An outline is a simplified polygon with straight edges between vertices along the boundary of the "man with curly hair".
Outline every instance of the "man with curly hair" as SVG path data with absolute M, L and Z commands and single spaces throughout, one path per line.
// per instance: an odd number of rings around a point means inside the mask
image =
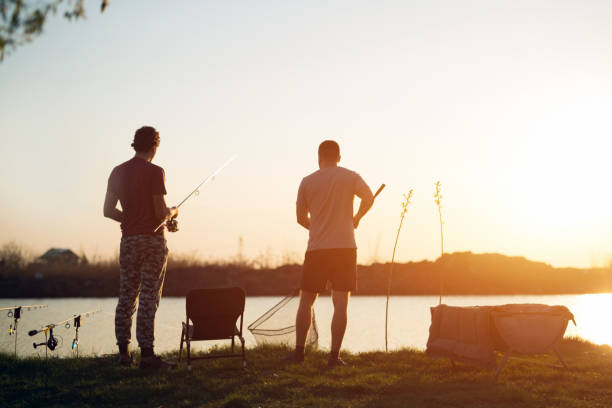
M 131 365 L 132 361 L 128 348 L 131 338 L 132 317 L 135 312 L 138 299 L 138 309 L 136 335 L 141 352 L 140 367 L 153 369 L 166 368 L 174 366 L 155 355 L 153 350 L 154 338 L 155 316 L 161 296 L 165 275 L 168 252 L 163 227 L 156 231 L 156 227 L 166 220 L 178 216 L 177 207 L 167 207 L 164 197 L 166 193 L 165 184 L 165 174 L 162 168 L 151 163 L 160 142 L 159 134 L 153 127 L 143 126 L 135 132 L 132 146 L 136 152 L 133 158 L 115 167 L 110 174 L 104 205 L 104 216 L 121 223 L 122 236 L 120 248 L 120 294 L 115 316 L 115 332 L 120 355 L 120 365 Z M 116 207 L 119 201 L 121 205 L 121 210 Z

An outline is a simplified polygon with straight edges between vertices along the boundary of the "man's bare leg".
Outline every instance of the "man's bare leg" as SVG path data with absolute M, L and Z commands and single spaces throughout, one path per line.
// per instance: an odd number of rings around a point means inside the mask
M 296 317 L 296 346 L 304 348 L 306 340 L 312 321 L 312 310 L 314 302 L 317 297 L 317 293 L 301 291 L 300 303 Z
M 317 293 L 301 291 L 300 302 L 296 316 L 296 348 L 294 353 L 289 358 L 297 362 L 302 361 L 304 356 L 304 350 L 307 337 L 312 321 L 312 311 L 313 305 L 317 297 Z
M 348 303 L 351 292 L 332 291 L 332 299 L 334 307 L 334 312 L 331 325 L 331 348 L 330 363 L 338 360 L 339 353 L 347 326 L 348 312 Z

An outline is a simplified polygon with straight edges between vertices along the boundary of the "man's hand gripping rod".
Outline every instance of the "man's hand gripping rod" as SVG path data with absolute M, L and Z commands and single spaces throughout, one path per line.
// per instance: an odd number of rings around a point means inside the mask
M 234 161 L 237 156 L 235 155 L 228 160 L 220 167 L 216 170 L 201 183 L 189 194 L 175 207 L 178 208 L 184 203 L 192 196 L 197 193 L 198 193 L 200 188 L 212 180 L 226 167 L 233 161 Z M 166 223 L 166 219 L 158 225 L 154 232 L 156 232 Z

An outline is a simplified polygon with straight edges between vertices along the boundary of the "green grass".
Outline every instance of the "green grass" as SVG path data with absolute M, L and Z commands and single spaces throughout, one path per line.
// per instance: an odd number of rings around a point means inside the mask
M 447 359 L 433 359 L 418 351 L 404 350 L 387 353 L 377 352 L 343 355 L 350 366 L 328 370 L 326 366 L 327 355 L 321 351 L 307 354 L 305 363 L 298 365 L 285 362 L 286 349 L 258 347 L 247 351 L 248 367 L 243 370 L 239 359 L 202 360 L 195 362 L 193 371 L 188 372 L 184 365 L 176 370 L 157 372 L 140 371 L 136 366 L 130 368 L 118 367 L 114 356 L 73 359 L 18 359 L 0 354 L 0 406 L 5 407 L 83 407 L 87 406 L 124 407 L 334 407 L 612 407 L 612 347 L 595 345 L 576 339 L 565 339 L 558 347 L 571 369 L 566 371 L 540 364 L 554 363 L 556 358 L 552 356 L 528 357 L 529 361 L 510 360 L 496 382 L 493 372 L 474 365 L 458 364 L 454 369 Z M 165 357 L 177 357 L 175 352 Z

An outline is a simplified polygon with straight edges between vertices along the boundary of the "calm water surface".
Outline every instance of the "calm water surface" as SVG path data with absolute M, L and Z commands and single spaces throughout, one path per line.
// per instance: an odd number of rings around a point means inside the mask
M 44 355 L 44 348 L 34 349 L 31 343 L 44 341 L 44 334 L 28 337 L 28 331 L 69 318 L 74 314 L 99 309 L 99 313 L 84 319 L 79 334 L 80 354 L 103 354 L 116 352 L 114 332 L 114 310 L 117 302 L 116 298 L 56 298 L 52 299 L 0 299 L 0 307 L 31 304 L 47 304 L 48 308 L 24 312 L 19 324 L 18 341 L 18 352 L 20 356 Z M 590 294 L 586 295 L 512 296 L 449 296 L 443 299 L 444 303 L 457 306 L 494 305 L 513 303 L 541 303 L 551 305 L 565 305 L 574 313 L 577 325 L 569 324 L 565 336 L 578 336 L 599 344 L 612 344 L 612 326 L 607 318 L 612 307 L 612 294 Z M 390 299 L 389 340 L 391 349 L 407 347 L 425 349 L 430 321 L 430 307 L 438 304 L 438 296 L 395 296 Z M 345 350 L 354 352 L 384 350 L 385 296 L 367 297 L 353 297 L 349 306 L 349 323 L 343 346 Z M 163 298 L 157 314 L 155 350 L 161 352 L 179 349 L 181 321 L 185 319 L 185 298 Z M 246 302 L 244 327 L 247 346 L 254 346 L 256 342 L 246 328 L 252 322 L 279 301 L 282 297 L 249 297 Z M 320 334 L 319 344 L 322 349 L 329 349 L 332 306 L 330 297 L 323 297 L 316 300 L 315 311 Z M 55 334 L 63 344 L 51 354 L 59 356 L 69 356 L 73 354 L 71 346 L 75 329 L 60 326 L 55 329 Z M 15 337 L 8 334 L 9 325 L 14 321 L 1 311 L 0 322 L 0 351 L 13 352 Z M 204 349 L 215 344 L 228 344 L 223 342 L 195 342 L 195 349 Z M 133 326 L 132 347 L 136 347 L 135 330 Z

